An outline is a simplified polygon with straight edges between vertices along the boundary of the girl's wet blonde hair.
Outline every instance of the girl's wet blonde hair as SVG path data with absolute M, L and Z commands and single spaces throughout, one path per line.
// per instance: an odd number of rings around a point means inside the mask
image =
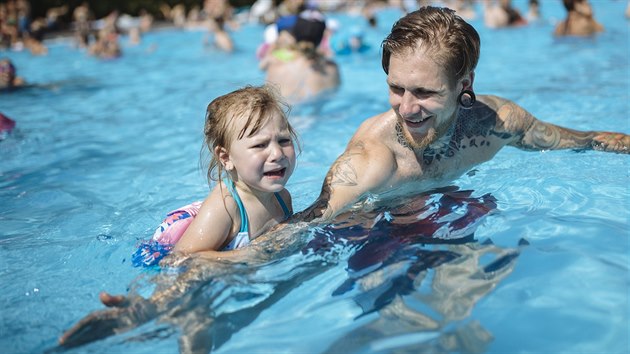
M 207 178 L 209 183 L 220 180 L 224 173 L 222 164 L 215 152 L 218 146 L 230 151 L 232 141 L 243 138 L 246 132 L 251 136 L 257 133 L 273 115 L 278 114 L 283 117 L 296 148 L 300 149 L 297 135 L 288 119 L 290 108 L 281 98 L 277 90 L 269 85 L 255 86 L 248 85 L 242 88 L 216 98 L 207 107 L 204 130 L 205 144 L 210 154 L 210 161 L 207 172 Z M 246 122 L 240 131 L 236 131 L 235 122 L 243 118 Z

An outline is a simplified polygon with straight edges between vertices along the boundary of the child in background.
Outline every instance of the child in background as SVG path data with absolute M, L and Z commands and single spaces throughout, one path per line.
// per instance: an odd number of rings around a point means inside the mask
M 165 255 L 172 251 L 211 257 L 220 255 L 215 251 L 225 251 L 244 247 L 253 239 L 292 214 L 291 197 L 285 186 L 295 167 L 296 159 L 294 143 L 298 137 L 288 121 L 288 107 L 280 101 L 277 93 L 267 86 L 248 86 L 215 99 L 208 105 L 204 130 L 206 144 L 212 156 L 208 170 L 208 180 L 218 182 L 203 203 L 194 203 L 168 214 L 167 218 L 156 231 L 150 243 L 143 244 L 135 253 L 133 259 L 134 265 L 154 265 Z

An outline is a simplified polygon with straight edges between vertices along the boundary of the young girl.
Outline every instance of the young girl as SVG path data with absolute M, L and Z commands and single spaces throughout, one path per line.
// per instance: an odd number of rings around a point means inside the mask
M 287 106 L 279 100 L 277 94 L 268 86 L 248 86 L 215 99 L 208 105 L 204 130 L 206 144 L 211 154 L 211 159 L 208 170 L 208 179 L 217 183 L 203 203 L 197 202 L 169 213 L 152 238 L 152 242 L 143 244 L 135 253 L 133 259 L 134 265 L 153 265 L 171 251 L 214 257 L 218 255 L 216 251 L 231 250 L 246 246 L 256 237 L 292 214 L 291 197 L 285 186 L 294 169 L 296 161 L 295 146 L 297 136 L 287 119 Z

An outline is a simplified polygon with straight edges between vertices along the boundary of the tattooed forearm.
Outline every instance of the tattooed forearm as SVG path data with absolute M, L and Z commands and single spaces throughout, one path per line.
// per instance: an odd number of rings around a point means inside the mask
M 308 208 L 301 212 L 296 215 L 297 220 L 309 222 L 323 217 L 326 211 L 330 209 L 330 207 L 328 203 L 329 199 L 329 194 L 322 191 L 322 193 L 315 203 Z
M 577 149 L 587 149 L 592 148 L 592 144 L 593 132 L 586 132 L 576 131 L 537 121 L 531 127 L 526 133 L 519 147 L 530 150 L 551 150 L 572 148 Z
M 560 127 L 543 122 L 537 121 L 529 130 L 520 142 L 519 147 L 528 150 L 555 150 L 560 149 L 595 150 L 630 154 L 630 136 L 622 133 L 579 131 Z

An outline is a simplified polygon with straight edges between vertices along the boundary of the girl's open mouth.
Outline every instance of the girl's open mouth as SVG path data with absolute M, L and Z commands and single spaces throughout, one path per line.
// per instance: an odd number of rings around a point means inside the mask
M 284 177 L 286 170 L 286 168 L 281 168 L 283 169 L 280 169 L 272 171 L 264 172 L 264 176 L 269 177 Z

